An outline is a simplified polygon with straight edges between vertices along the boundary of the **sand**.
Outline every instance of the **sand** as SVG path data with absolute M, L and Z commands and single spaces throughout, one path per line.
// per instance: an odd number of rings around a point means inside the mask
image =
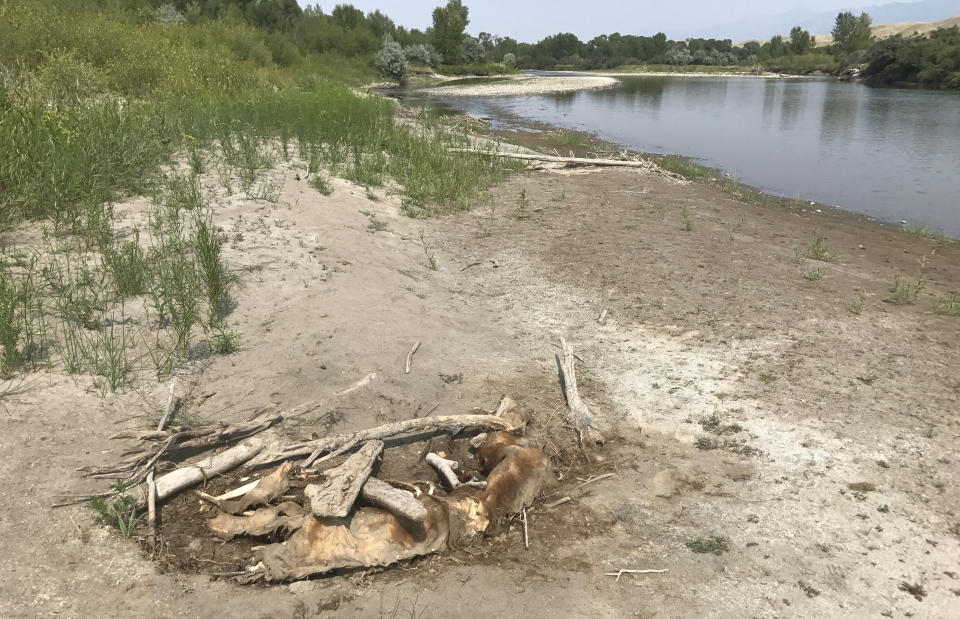
M 201 555 L 202 573 L 165 572 L 135 544 L 96 524 L 85 506 L 50 511 L 52 494 L 102 489 L 107 482 L 80 478 L 75 470 L 117 456 L 124 444 L 106 439 L 116 431 L 149 427 L 166 399 L 166 381 L 145 370 L 128 392 L 101 395 L 90 377 L 66 375 L 56 367 L 28 376 L 27 391 L 1 399 L 0 440 L 5 466 L 0 469 L 0 616 L 231 616 L 235 617 L 374 616 L 581 616 L 956 616 L 960 610 L 960 512 L 958 430 L 960 319 L 931 312 L 936 296 L 960 288 L 960 247 L 842 213 L 749 206 L 706 184 L 681 184 L 643 170 L 584 169 L 530 172 L 493 189 L 477 211 L 420 221 L 402 216 L 400 196 L 334 179 L 332 196 L 321 196 L 287 163 L 273 173 L 283 189 L 276 203 L 224 195 L 215 200 L 215 222 L 230 234 L 226 257 L 242 278 L 230 324 L 242 335 L 242 351 L 200 360 L 178 372 L 186 422 L 240 419 L 258 408 L 325 399 L 373 371 L 377 380 L 330 405 L 340 418 L 311 417 L 284 430 L 292 439 L 411 418 L 493 408 L 504 393 L 532 408 L 535 429 L 565 430 L 554 358 L 558 331 L 564 333 L 584 362 L 578 367 L 582 394 L 610 437 L 598 461 L 571 463 L 543 442 L 564 476 L 559 490 L 574 500 L 553 510 L 531 509 L 529 551 L 515 527 L 477 547 L 367 572 L 351 572 L 287 586 L 243 587 L 209 574 L 235 569 L 215 552 Z M 927 256 L 926 285 L 915 306 L 882 303 L 896 275 L 915 278 L 921 256 Z M 836 263 L 796 263 L 795 248 L 808 246 L 815 230 L 839 256 Z M 695 554 L 687 544 L 714 535 L 730 540 L 723 554 Z M 132 221 L 147 215 L 145 200 L 129 200 L 117 209 Z M 605 576 L 620 569 L 670 569 L 666 574 Z M 403 370 L 406 353 L 417 339 L 423 341 L 409 375 Z M 574 488 L 589 474 L 615 474 L 580 491 Z M 527 196 L 526 218 L 515 216 L 520 192 Z M 900 588 L 902 583 L 922 585 L 920 600 Z M 435 257 L 438 270 L 429 268 L 421 238 Z M 818 282 L 804 276 L 815 267 L 825 272 Z M 27 229 L 10 232 L 7 238 L 28 239 Z M 849 310 L 862 297 L 862 314 Z
M 536 76 L 522 75 L 503 78 L 492 78 L 491 83 L 476 83 L 461 85 L 442 86 L 424 89 L 425 93 L 441 96 L 515 96 L 571 92 L 581 90 L 607 88 L 615 85 L 619 81 L 609 76 Z

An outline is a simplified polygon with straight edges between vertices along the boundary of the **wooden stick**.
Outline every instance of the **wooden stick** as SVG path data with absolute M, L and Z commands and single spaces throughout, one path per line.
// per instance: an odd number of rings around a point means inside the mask
M 447 485 L 450 490 L 454 490 L 462 484 L 454 471 L 459 468 L 459 463 L 455 461 L 445 459 L 434 453 L 430 453 L 425 456 L 425 461 L 436 469 L 442 479 L 445 480 Z
M 640 168 L 648 169 L 652 167 L 651 161 L 630 161 L 606 159 L 600 159 L 573 157 L 564 157 L 536 154 L 515 153 L 458 148 L 450 148 L 449 151 L 454 152 L 470 153 L 494 157 L 499 157 L 526 160 L 562 163 L 569 164 Z
M 567 420 L 577 433 L 581 448 L 588 446 L 601 446 L 605 439 L 598 429 L 588 408 L 581 398 L 578 389 L 575 370 L 575 356 L 571 345 L 560 335 L 560 346 L 564 357 L 557 355 L 556 359 L 558 366 L 561 384 L 568 406 Z
M 355 391 L 365 386 L 377 378 L 377 374 L 375 372 L 367 375 L 352 385 L 334 394 L 333 398 L 339 398 Z
M 608 313 L 608 309 L 603 309 L 603 310 L 598 318 L 598 323 L 602 325 L 605 321 L 606 317 Z
M 162 501 L 183 489 L 229 471 L 246 462 L 262 451 L 265 442 L 259 438 L 251 438 L 218 454 L 211 456 L 191 465 L 186 465 L 156 479 L 156 501 Z M 136 499 L 138 506 L 142 507 L 147 504 L 145 488 L 138 486 L 125 491 L 127 495 Z
M 155 470 L 157 458 L 154 458 L 149 467 L 146 478 L 147 491 L 148 523 L 151 535 L 155 534 L 157 527 L 157 511 L 156 507 L 157 497 L 157 489 L 155 481 Z M 175 396 L 175 392 L 176 378 L 169 384 L 169 396 L 162 416 L 157 425 L 157 431 L 162 432 L 177 405 L 177 400 Z M 166 446 L 169 447 L 169 440 Z
M 529 549 L 528 525 L 526 509 L 525 506 L 521 511 L 521 521 L 523 525 L 523 540 L 525 549 Z
M 162 416 L 158 424 L 157 429 L 158 432 L 163 431 L 169 419 L 176 408 L 179 400 L 175 395 L 176 378 L 170 382 L 168 399 Z
M 320 483 L 307 485 L 304 490 L 304 497 L 309 500 L 313 514 L 319 518 L 344 518 L 349 514 L 355 502 L 371 473 L 376 460 L 382 452 L 384 445 L 382 441 L 375 440 L 367 442 L 341 465 L 326 472 L 324 478 Z
M 454 415 L 411 419 L 348 434 L 340 434 L 305 442 L 275 446 L 265 450 L 250 461 L 249 466 L 257 466 L 308 455 L 319 449 L 321 451 L 334 451 L 352 441 L 363 442 L 376 439 L 387 440 L 432 432 L 444 431 L 449 432 L 470 429 L 510 431 L 514 429 L 508 421 L 491 415 Z
M 616 576 L 616 580 L 618 581 L 622 575 L 627 573 L 632 574 L 657 574 L 666 573 L 670 571 L 667 569 L 659 569 L 639 570 L 625 569 L 621 569 L 616 572 L 608 573 L 603 574 L 609 576 Z
M 407 354 L 405 366 L 405 373 L 409 375 L 411 368 L 412 359 L 414 355 L 418 350 L 421 344 L 421 340 L 418 340 Z
M 563 504 L 570 502 L 572 500 L 571 497 L 567 496 L 552 502 L 544 505 L 544 509 L 551 509 Z
M 419 501 L 409 491 L 396 488 L 385 482 L 373 477 L 369 477 L 363 487 L 360 496 L 367 502 L 390 512 L 397 516 L 413 522 L 422 522 L 426 520 L 428 513 L 426 507 Z
M 574 488 L 578 490 L 586 486 L 602 480 L 607 479 L 615 475 L 612 473 L 609 473 L 601 475 L 595 477 L 591 477 L 586 480 Z

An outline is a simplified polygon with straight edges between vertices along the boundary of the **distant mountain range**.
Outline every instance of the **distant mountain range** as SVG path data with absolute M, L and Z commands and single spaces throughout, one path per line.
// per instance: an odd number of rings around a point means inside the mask
M 738 41 L 754 39 L 767 39 L 777 34 L 787 35 L 791 28 L 798 25 L 812 33 L 828 33 L 832 30 L 836 16 L 839 11 L 822 12 L 801 8 L 776 14 L 761 15 L 751 18 L 698 30 L 687 34 L 692 37 L 727 39 Z M 902 22 L 935 22 L 960 14 L 960 0 L 922 0 L 918 2 L 895 2 L 871 6 L 852 6 L 842 10 L 848 10 L 858 15 L 862 12 L 868 13 L 872 18 L 874 24 L 892 24 Z

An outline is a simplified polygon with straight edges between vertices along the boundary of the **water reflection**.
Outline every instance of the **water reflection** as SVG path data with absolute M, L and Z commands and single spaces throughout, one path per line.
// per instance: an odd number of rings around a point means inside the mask
M 916 220 L 960 237 L 960 95 L 950 92 L 872 88 L 830 80 L 661 77 L 625 78 L 618 88 L 558 95 L 485 99 L 454 98 L 430 103 L 493 118 L 519 117 L 592 132 L 630 148 L 650 152 L 683 154 L 733 173 L 745 182 L 790 197 L 801 196 L 889 220 Z

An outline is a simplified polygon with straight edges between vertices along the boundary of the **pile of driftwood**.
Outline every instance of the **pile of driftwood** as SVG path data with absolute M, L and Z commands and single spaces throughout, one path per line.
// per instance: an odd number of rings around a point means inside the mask
M 164 427 L 176 403 L 171 390 L 171 399 L 157 430 L 118 434 L 116 438 L 136 439 L 139 444 L 118 463 L 86 472 L 99 477 L 125 477 L 128 500 L 149 511 L 150 526 L 155 528 L 157 504 L 183 490 L 241 466 L 260 468 L 275 465 L 264 477 L 216 497 L 197 490 L 199 497 L 215 507 L 215 515 L 206 522 L 212 533 L 220 538 L 272 536 L 283 541 L 258 547 L 245 574 L 251 579 L 274 581 L 299 579 L 341 568 L 384 566 L 401 560 L 469 544 L 514 515 L 524 511 L 555 480 L 550 459 L 521 436 L 527 422 L 525 410 L 506 397 L 493 414 L 432 417 L 413 419 L 347 434 L 338 434 L 304 442 L 286 443 L 260 434 L 283 420 L 286 414 L 274 411 L 261 412 L 246 422 L 213 424 L 196 428 Z M 444 452 L 426 453 L 423 460 L 436 470 L 439 484 L 380 480 L 374 475 L 385 446 L 446 432 L 453 436 L 468 432 L 476 434 L 469 443 L 476 459 L 476 473 L 466 480 L 460 463 L 446 458 Z M 557 356 L 558 370 L 569 410 L 567 418 L 584 447 L 601 444 L 603 439 L 577 389 L 572 348 L 561 338 L 562 356 Z M 226 450 L 154 478 L 157 462 L 180 453 L 187 454 L 240 440 Z M 289 493 L 292 482 L 307 480 L 299 504 Z M 336 467 L 324 469 L 322 465 L 338 457 L 346 459 Z

